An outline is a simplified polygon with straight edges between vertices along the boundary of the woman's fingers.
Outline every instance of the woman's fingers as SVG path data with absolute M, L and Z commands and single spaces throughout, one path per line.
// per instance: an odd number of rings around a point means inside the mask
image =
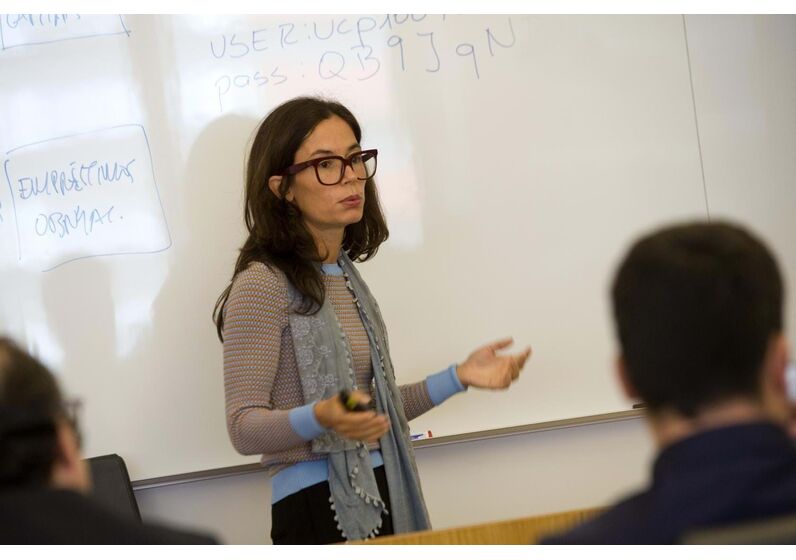
M 519 376 L 521 368 L 516 358 L 515 357 L 512 361 L 511 368 L 511 377 L 512 381 L 517 379 Z
M 378 426 L 363 433 L 359 435 L 357 439 L 368 442 L 377 440 L 387 432 L 389 426 Z
M 367 429 L 360 428 L 348 434 L 341 434 L 350 439 L 369 442 L 377 440 L 388 431 L 388 426 L 381 425 Z
M 481 348 L 469 357 L 458 369 L 458 373 L 463 384 L 488 389 L 504 389 L 509 387 L 514 380 L 518 379 L 521 371 L 532 352 L 530 346 L 516 354 L 497 355 L 495 351 L 506 347 L 513 343 L 513 339 L 509 337 L 495 341 Z
M 348 412 L 340 419 L 335 429 L 339 434 L 350 439 L 370 441 L 376 439 L 385 433 L 389 428 L 389 422 L 385 415 L 378 415 L 373 412 Z
M 505 348 L 513 343 L 513 337 L 505 337 L 507 338 L 500 339 L 489 344 L 488 347 L 490 350 L 495 351 Z
M 519 367 L 522 368 L 527 360 L 532 355 L 532 351 L 531 347 L 527 347 L 525 351 L 520 354 L 521 360 L 520 364 L 519 362 Z
M 519 354 L 512 356 L 512 379 L 517 379 L 528 358 L 530 357 L 531 353 L 531 348 L 529 347 L 523 352 Z
M 378 416 L 374 413 L 370 412 L 365 412 L 363 413 L 347 413 L 340 421 L 339 428 L 352 432 L 359 430 L 367 430 L 374 427 L 386 425 L 387 423 L 386 417 L 382 416 Z

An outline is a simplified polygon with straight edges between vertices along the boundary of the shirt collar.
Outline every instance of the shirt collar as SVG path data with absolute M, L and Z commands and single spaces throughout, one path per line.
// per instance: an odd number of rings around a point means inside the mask
M 702 470 L 715 470 L 718 465 L 729 465 L 740 461 L 761 459 L 775 453 L 780 455 L 789 448 L 796 457 L 796 446 L 781 426 L 765 421 L 759 421 L 732 425 L 700 432 L 670 445 L 662 450 L 655 461 L 653 469 L 653 482 L 658 483 L 664 479 L 683 473 L 692 473 Z

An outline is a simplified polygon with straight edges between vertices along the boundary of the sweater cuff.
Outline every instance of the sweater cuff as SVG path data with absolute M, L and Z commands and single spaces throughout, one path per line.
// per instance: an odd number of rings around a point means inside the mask
M 429 396 L 434 405 L 437 406 L 452 396 L 460 392 L 466 391 L 466 389 L 462 384 L 458 377 L 456 369 L 456 365 L 451 365 L 446 369 L 435 374 L 429 375 L 426 379 L 426 383 Z
M 288 417 L 290 424 L 295 433 L 305 440 L 309 441 L 325 433 L 327 429 L 320 425 L 315 416 L 313 407 L 315 403 L 311 403 L 306 405 L 290 410 Z

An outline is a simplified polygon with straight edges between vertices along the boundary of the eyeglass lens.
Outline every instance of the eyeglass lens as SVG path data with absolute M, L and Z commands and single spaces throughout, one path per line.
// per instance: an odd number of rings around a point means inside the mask
M 63 402 L 63 407 L 66 420 L 70 423 L 78 442 L 78 446 L 82 446 L 82 435 L 79 424 L 79 416 L 82 406 L 82 402 L 77 399 L 70 399 Z

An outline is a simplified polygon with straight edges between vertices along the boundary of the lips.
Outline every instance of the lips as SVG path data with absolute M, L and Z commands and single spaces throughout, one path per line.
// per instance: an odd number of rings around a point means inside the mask
M 359 204 L 361 202 L 362 198 L 361 196 L 357 195 L 353 195 L 351 196 L 346 198 L 341 201 L 341 203 L 349 205 Z

